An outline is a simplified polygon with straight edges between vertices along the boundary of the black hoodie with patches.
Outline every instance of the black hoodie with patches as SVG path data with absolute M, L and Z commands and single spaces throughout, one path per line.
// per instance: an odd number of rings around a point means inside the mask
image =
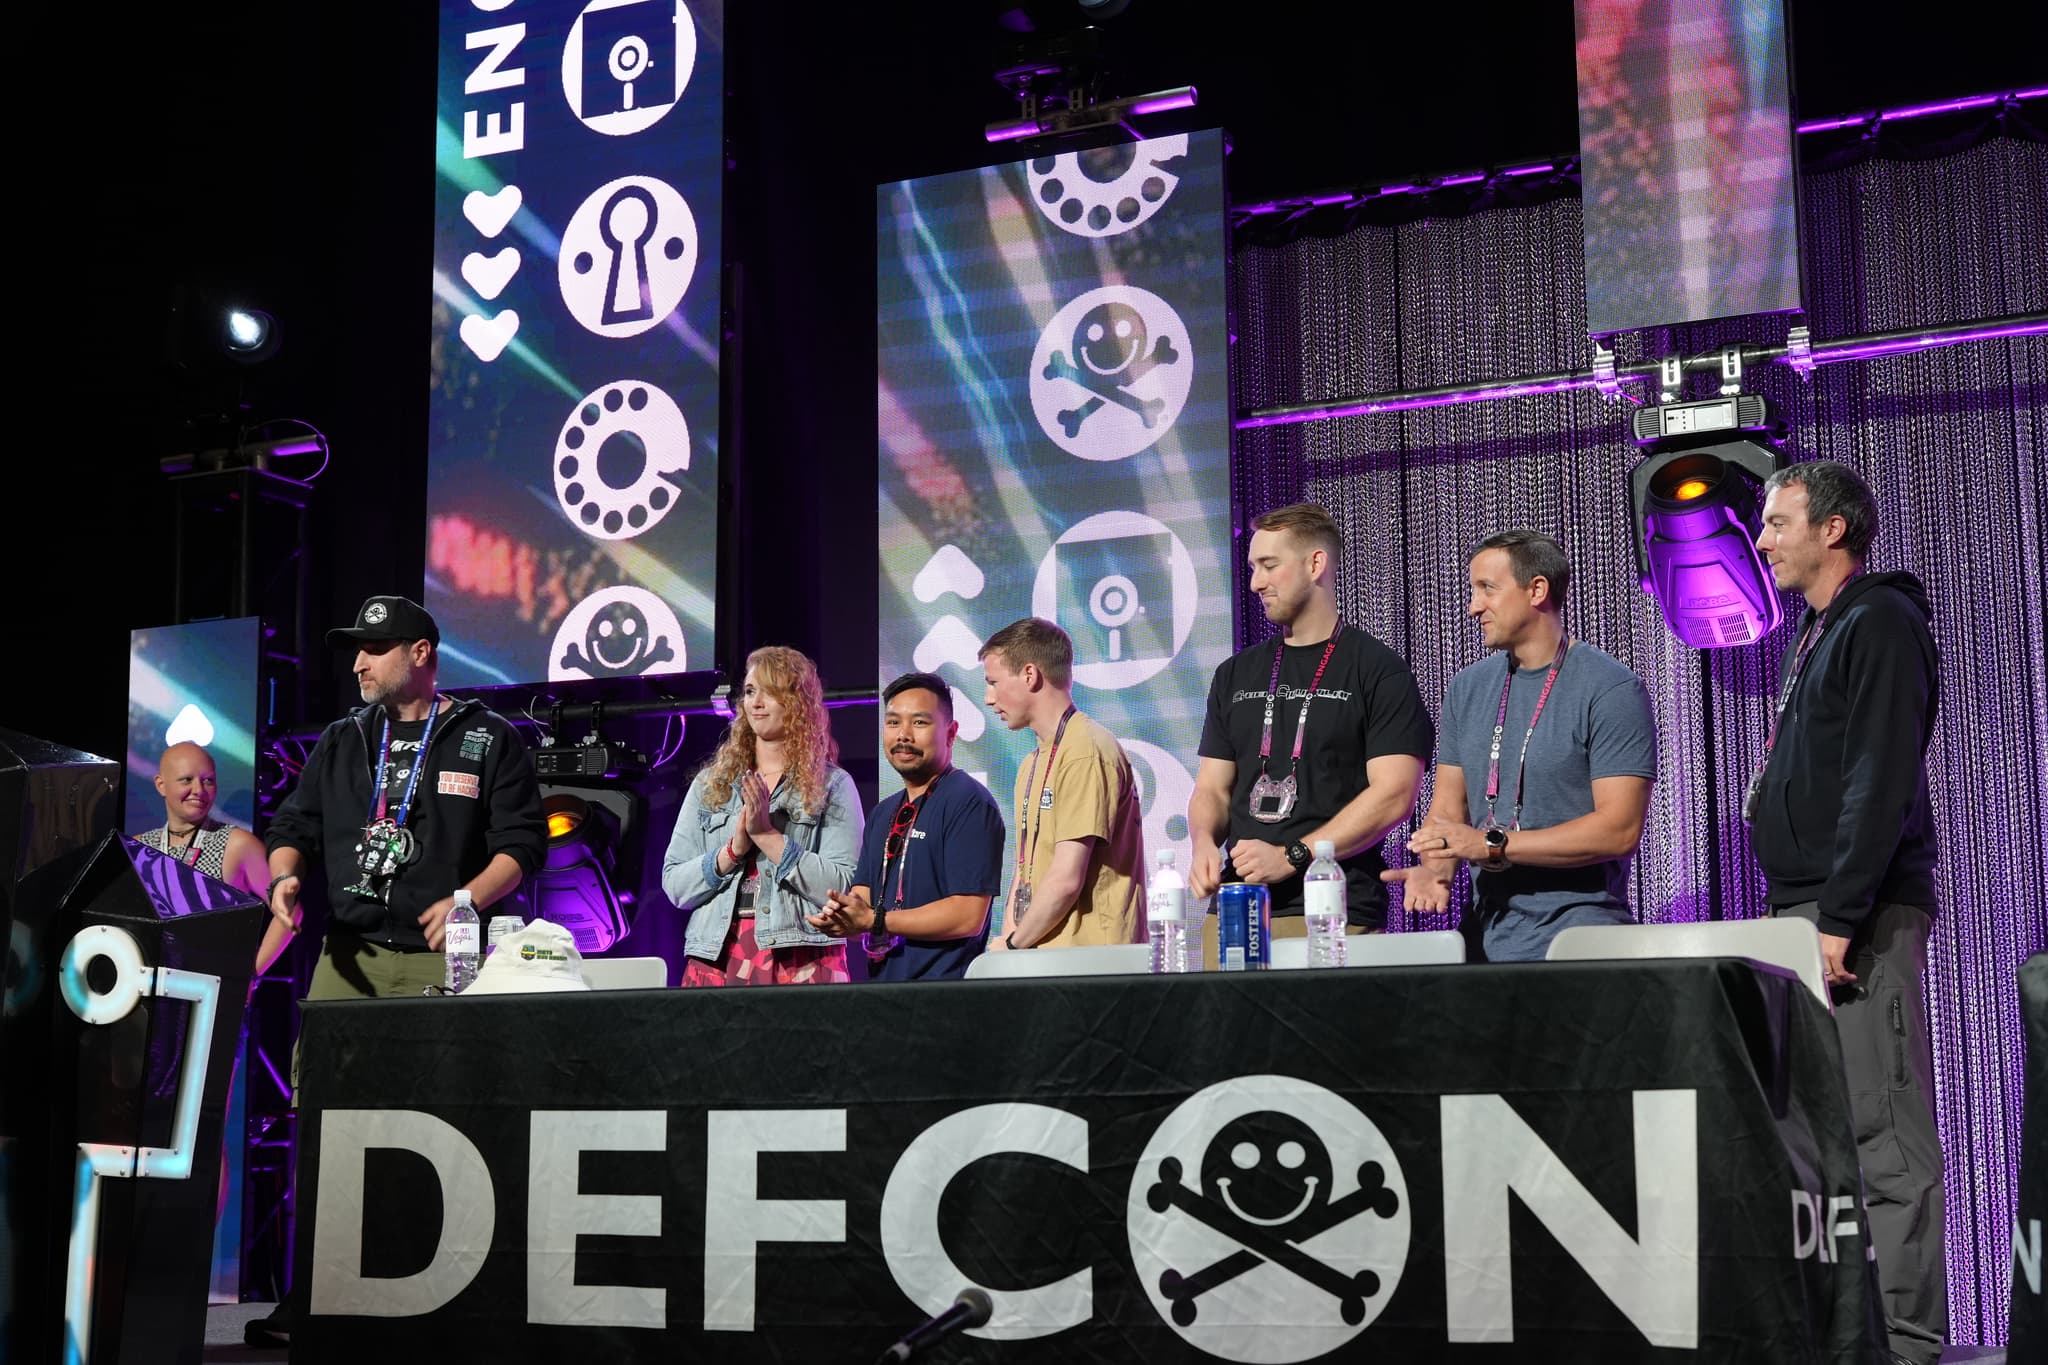
M 1910 572 L 1865 573 L 1846 583 L 1792 693 L 1758 795 L 1751 838 L 1774 907 L 1817 900 L 1821 932 L 1851 938 L 1878 902 L 1934 906 L 1933 868 L 1938 854 L 1924 761 L 1938 710 L 1938 655 L 1930 630 L 1931 609 L 1922 583 Z M 1796 656 L 1796 644 L 1785 652 L 1779 689 Z M 1809 609 L 1799 624 L 1803 632 L 1816 614 Z
M 425 765 L 409 823 L 421 845 L 419 861 L 401 870 L 390 886 L 388 904 L 352 893 L 348 888 L 360 879 L 353 851 L 371 809 L 384 708 L 367 705 L 328 725 L 306 761 L 297 784 L 269 825 L 266 848 L 293 847 L 325 873 L 331 919 L 364 938 L 412 951 L 426 951 L 426 938 L 416 919 L 430 905 L 479 875 L 499 852 L 510 856 L 528 876 L 546 859 L 547 836 L 536 773 L 522 736 L 506 721 L 474 700 L 459 700 L 436 717 L 427 753 L 414 760 Z

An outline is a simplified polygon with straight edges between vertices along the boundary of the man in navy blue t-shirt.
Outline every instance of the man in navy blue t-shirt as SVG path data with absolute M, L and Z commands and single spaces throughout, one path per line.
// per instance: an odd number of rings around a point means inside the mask
M 833 937 L 853 937 L 868 950 L 870 981 L 899 981 L 960 977 L 983 948 L 990 905 L 999 888 L 1005 830 L 1000 807 L 985 786 L 951 766 L 951 750 L 957 731 L 947 684 L 930 673 L 909 673 L 890 683 L 883 693 L 885 747 L 889 761 L 905 784 L 904 790 L 881 801 L 867 823 L 853 885 L 847 893 L 829 892 L 826 906 L 808 922 Z

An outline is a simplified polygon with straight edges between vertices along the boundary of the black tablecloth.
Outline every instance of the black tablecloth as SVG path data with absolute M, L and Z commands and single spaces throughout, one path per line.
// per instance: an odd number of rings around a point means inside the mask
M 986 1287 L 997 1308 L 990 1325 L 933 1353 L 943 1360 L 1508 1360 L 1864 1361 L 1877 1358 L 1874 1289 L 1838 1047 L 1829 1015 L 1795 980 L 1733 961 L 1701 960 L 529 996 L 308 1004 L 304 1032 L 299 1275 L 312 1309 L 294 1338 L 293 1360 L 867 1360 L 969 1283 Z

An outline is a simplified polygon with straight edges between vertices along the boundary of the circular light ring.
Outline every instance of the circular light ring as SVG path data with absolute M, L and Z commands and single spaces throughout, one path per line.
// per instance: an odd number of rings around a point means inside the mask
M 66 947 L 59 965 L 60 991 L 69 1009 L 86 1024 L 103 1025 L 114 1023 L 128 1016 L 144 994 L 149 994 L 151 970 L 145 963 L 139 943 L 126 931 L 110 925 L 93 925 L 80 930 Z M 116 979 L 111 989 L 104 993 L 95 992 L 86 979 L 86 967 L 95 957 L 106 957 L 115 967 Z
M 1717 456 L 1704 452 L 1692 452 L 1673 460 L 1653 474 L 1647 491 L 1650 498 L 1669 504 L 1695 504 L 1721 491 L 1729 466 Z
M 566 793 L 553 793 L 543 799 L 543 812 L 550 840 L 559 840 L 579 835 L 589 816 L 589 804 L 580 798 Z

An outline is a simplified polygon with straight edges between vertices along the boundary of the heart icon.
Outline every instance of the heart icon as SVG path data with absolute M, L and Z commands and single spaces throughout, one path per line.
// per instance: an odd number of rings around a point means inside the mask
M 513 338 L 519 328 L 519 317 L 515 311 L 508 309 L 488 319 L 480 315 L 469 315 L 464 318 L 459 329 L 462 340 L 481 361 L 488 364 L 496 359 Z
M 464 256 L 460 270 L 462 278 L 485 300 L 493 300 L 500 294 L 520 266 L 521 256 L 517 249 L 509 246 L 488 257 L 478 252 Z
M 187 703 L 177 714 L 165 732 L 165 741 L 167 746 L 188 742 L 204 747 L 210 744 L 215 738 L 215 728 L 205 714 L 195 704 Z
M 496 238 L 521 207 L 523 200 L 522 191 L 515 185 L 506 185 L 495 194 L 487 195 L 480 191 L 472 191 L 463 200 L 463 213 L 470 223 L 486 238 Z

